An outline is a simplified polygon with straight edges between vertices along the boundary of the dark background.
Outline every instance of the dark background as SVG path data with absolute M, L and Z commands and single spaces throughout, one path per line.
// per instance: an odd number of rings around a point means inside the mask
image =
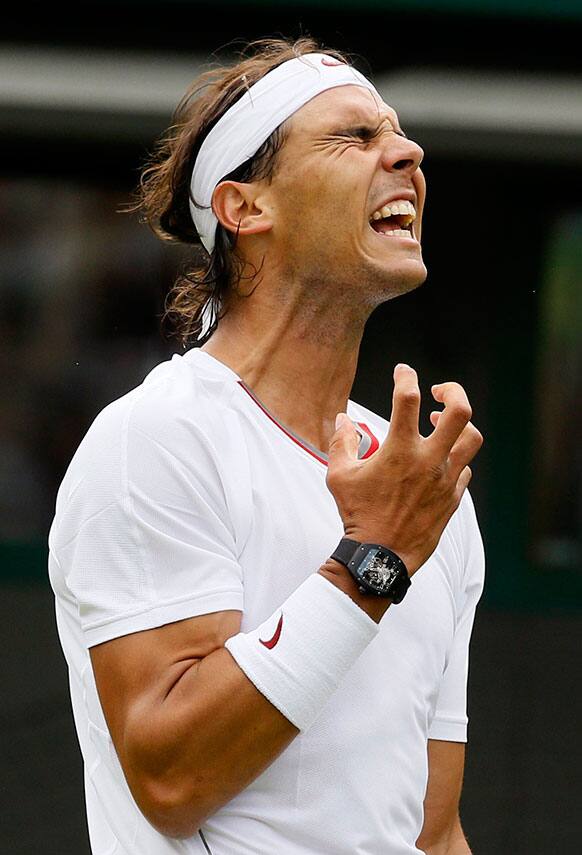
M 470 735 L 462 814 L 475 855 L 541 855 L 579 851 L 581 689 L 579 675 L 582 592 L 582 471 L 579 394 L 582 390 L 582 304 L 577 294 L 582 273 L 582 128 L 561 131 L 550 113 L 545 131 L 491 124 L 478 127 L 435 126 L 399 111 L 404 130 L 424 146 L 428 196 L 422 240 L 430 278 L 420 289 L 378 309 L 367 325 L 353 398 L 388 417 L 392 366 L 402 360 L 417 368 L 426 400 L 432 383 L 455 378 L 467 388 L 485 443 L 475 463 L 472 486 L 487 553 L 487 583 L 473 635 L 469 701 Z M 99 409 L 140 382 L 153 365 L 181 349 L 159 331 L 163 300 L 182 256 L 180 249 L 162 246 L 135 218 L 115 212 L 128 199 L 148 150 L 171 116 L 74 109 L 9 97 L 3 87 L 0 120 L 0 366 L 4 385 L 0 402 L 0 566 L 3 684 L 0 724 L 3 818 L 0 828 L 0 851 L 8 853 L 88 853 L 80 759 L 69 705 L 65 666 L 58 643 L 46 570 L 46 541 L 56 490 L 72 454 Z M 55 7 L 43 17 L 22 9 L 4 23 L 0 53 L 52 50 L 91 58 L 96 52 L 132 58 L 160 54 L 206 61 L 215 50 L 228 59 L 236 40 L 305 33 L 357 57 L 361 68 L 377 77 L 413 69 L 467 81 L 466 103 L 472 102 L 471 73 L 495 80 L 501 95 L 512 80 L 579 81 L 582 101 L 581 59 L 582 4 L 571 2 L 339 2 L 321 3 L 79 3 L 74 15 Z

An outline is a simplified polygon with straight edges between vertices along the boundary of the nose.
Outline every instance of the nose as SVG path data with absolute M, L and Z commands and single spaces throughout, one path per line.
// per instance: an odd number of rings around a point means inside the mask
M 411 174 L 417 170 L 423 160 L 424 152 L 420 145 L 410 139 L 396 135 L 391 134 L 389 139 L 386 140 L 382 157 L 382 166 L 387 171 L 407 171 Z

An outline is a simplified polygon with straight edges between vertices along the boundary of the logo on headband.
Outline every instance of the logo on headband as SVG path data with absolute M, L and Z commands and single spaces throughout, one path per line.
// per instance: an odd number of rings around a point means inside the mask
M 321 58 L 321 63 L 326 66 L 340 66 L 346 64 L 342 62 L 337 60 L 329 59 L 325 57 Z

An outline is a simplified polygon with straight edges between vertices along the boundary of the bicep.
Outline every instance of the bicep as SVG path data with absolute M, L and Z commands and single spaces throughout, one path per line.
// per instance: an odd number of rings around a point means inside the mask
M 449 836 L 452 831 L 459 823 L 458 816 L 463 777 L 465 757 L 465 743 L 428 739 L 428 760 L 429 772 L 427 788 L 424 803 L 424 822 L 422 831 L 417 844 L 421 850 L 427 849 Z
M 137 722 L 155 718 L 155 714 L 172 692 L 179 691 L 180 680 L 186 672 L 211 653 L 224 646 L 225 641 L 240 630 L 241 612 L 237 610 L 225 610 L 174 622 L 157 628 L 129 634 L 92 647 L 90 653 L 98 694 L 112 739 L 122 762 L 124 758 L 124 748 L 132 739 L 128 730 Z

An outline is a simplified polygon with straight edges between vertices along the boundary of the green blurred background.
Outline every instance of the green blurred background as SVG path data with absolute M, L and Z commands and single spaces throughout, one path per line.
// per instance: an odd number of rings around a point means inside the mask
M 327 45 L 350 52 L 398 112 L 403 129 L 424 147 L 428 191 L 422 244 L 430 276 L 422 288 L 378 309 L 367 325 L 353 398 L 388 417 L 392 365 L 403 360 L 418 369 L 424 395 L 423 426 L 427 432 L 430 384 L 456 378 L 467 388 L 485 443 L 476 461 L 472 489 L 487 549 L 487 582 L 474 633 L 470 686 L 470 740 L 463 803 L 464 823 L 475 853 L 567 853 L 579 851 L 581 779 L 579 664 L 582 620 L 582 100 L 582 1 L 450 0 L 284 2 L 137 2 L 78 3 L 74 13 L 56 4 L 49 10 L 16 9 L 0 36 L 0 371 L 0 565 L 3 690 L 0 712 L 4 816 L 0 831 L 0 851 L 10 853 L 87 853 L 81 766 L 69 705 L 65 666 L 58 646 L 46 569 L 46 540 L 58 484 L 79 441 L 99 409 L 140 382 L 153 365 L 180 350 L 159 327 L 163 301 L 184 252 L 161 244 L 132 217 L 118 212 L 136 184 L 139 169 L 188 83 L 209 60 L 228 60 L 244 40 L 271 35 L 312 35 Z

